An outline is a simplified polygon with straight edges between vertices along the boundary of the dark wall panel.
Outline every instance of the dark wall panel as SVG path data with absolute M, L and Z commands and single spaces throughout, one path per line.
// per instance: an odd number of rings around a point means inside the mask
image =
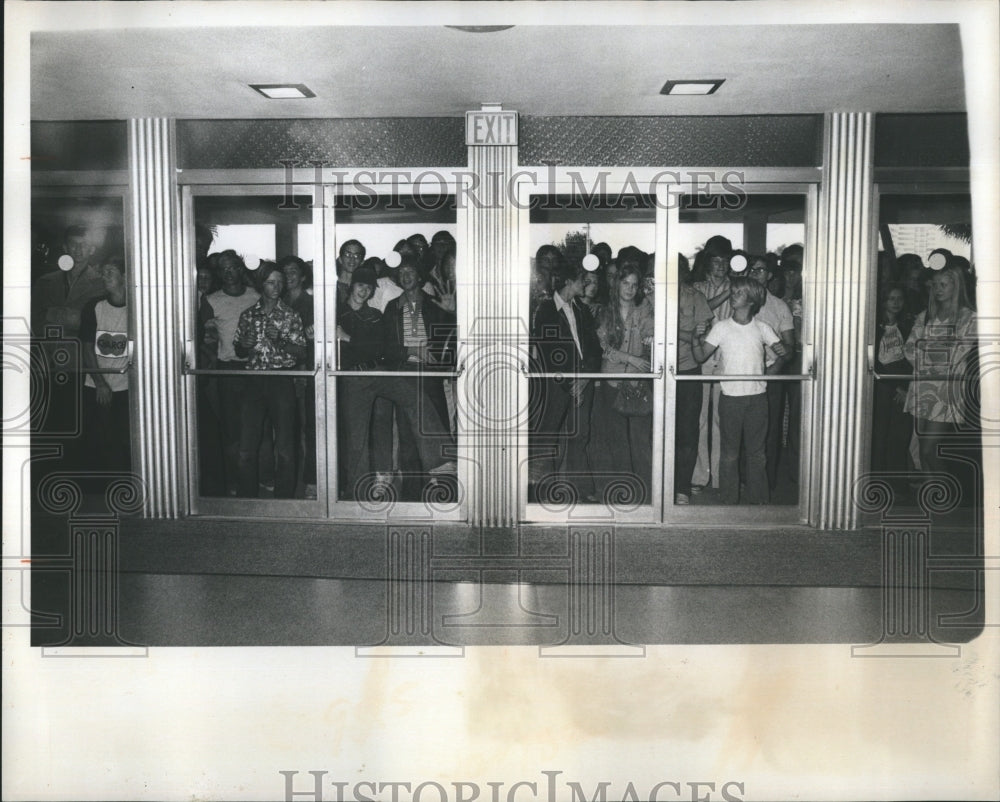
M 939 114 L 877 114 L 875 122 L 875 132 L 874 159 L 876 167 L 968 167 L 970 158 L 968 136 L 967 115 L 963 113 L 943 113 Z
M 789 115 L 785 116 L 613 117 L 522 117 L 519 131 L 519 164 L 526 165 L 551 163 L 585 166 L 737 166 L 792 167 L 819 165 L 821 161 L 823 121 L 821 115 Z
M 125 121 L 86 121 L 44 122 L 36 121 L 31 123 L 31 150 L 32 170 L 46 171 L 61 170 L 126 170 L 128 165 L 127 148 L 127 129 Z
M 467 152 L 464 140 L 464 118 L 379 118 L 371 119 L 209 120 L 181 120 L 177 122 L 178 166 L 185 169 L 279 168 L 284 160 L 294 160 L 301 164 L 311 160 L 322 160 L 332 167 L 360 168 L 395 167 L 464 167 L 467 163 Z
M 784 116 L 708 117 L 521 117 L 519 129 L 519 162 L 525 166 L 551 163 L 588 166 L 817 166 L 821 161 L 822 117 L 818 115 Z M 467 163 L 463 118 L 383 118 L 375 119 L 241 120 L 178 120 L 178 166 L 185 169 L 278 168 L 284 160 L 324 160 L 332 167 L 464 167 Z M 32 122 L 32 163 L 37 170 L 127 170 L 127 134 L 125 121 Z M 893 144 L 875 152 L 894 154 L 897 161 L 881 160 L 880 165 L 916 164 L 968 165 L 968 149 L 963 115 L 922 115 L 929 123 L 916 132 L 916 142 L 900 136 L 900 131 L 913 133 L 909 122 L 901 129 L 898 120 L 916 115 L 879 115 L 889 120 L 877 136 Z M 953 154 L 957 117 L 961 124 L 961 154 Z

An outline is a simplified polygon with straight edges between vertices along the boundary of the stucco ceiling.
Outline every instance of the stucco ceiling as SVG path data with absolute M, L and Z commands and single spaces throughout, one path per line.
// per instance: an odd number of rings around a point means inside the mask
M 965 109 L 959 27 L 954 24 L 824 24 L 820 25 L 712 26 L 685 25 L 561 26 L 520 25 L 487 34 L 435 26 L 208 27 L 37 32 L 31 38 L 31 116 L 39 120 L 112 119 L 153 116 L 203 118 L 453 116 L 493 100 L 526 115 L 683 115 L 817 113 L 825 111 L 961 111 Z M 668 97 L 658 94 L 666 79 L 725 78 L 725 84 L 716 94 L 704 97 Z M 249 83 L 306 83 L 317 95 L 310 100 L 268 101 L 249 89 Z

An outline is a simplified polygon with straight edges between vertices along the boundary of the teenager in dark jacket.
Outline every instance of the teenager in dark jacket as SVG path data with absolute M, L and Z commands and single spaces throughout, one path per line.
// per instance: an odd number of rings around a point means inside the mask
M 530 500 L 551 494 L 539 489 L 539 485 L 550 487 L 560 473 L 575 488 L 580 500 L 594 501 L 594 485 L 587 453 L 594 388 L 592 380 L 572 378 L 575 373 L 600 372 L 602 355 L 596 322 L 587 307 L 578 300 L 583 292 L 584 268 L 561 262 L 551 274 L 552 297 L 541 302 L 534 315 L 531 333 L 531 345 L 535 359 L 534 372 L 560 373 L 564 376 L 543 379 L 539 384 L 532 423 L 530 446 L 533 486 L 528 488 Z
M 404 475 L 403 497 L 413 496 L 414 482 L 406 483 L 406 478 L 428 474 L 455 474 L 454 443 L 448 424 L 448 414 L 442 379 L 428 374 L 438 370 L 454 370 L 456 325 L 453 297 L 443 302 L 434 299 L 421 289 L 425 280 L 414 257 L 404 255 L 397 274 L 403 294 L 387 303 L 382 316 L 382 340 L 381 365 L 383 369 L 420 372 L 425 374 L 418 377 L 401 377 L 392 381 L 409 385 L 415 408 L 407 411 L 408 415 L 400 415 L 400 401 L 395 400 L 397 429 L 399 434 L 399 462 Z M 376 404 L 372 424 L 372 445 L 375 463 L 380 474 L 388 472 L 392 463 L 392 409 Z

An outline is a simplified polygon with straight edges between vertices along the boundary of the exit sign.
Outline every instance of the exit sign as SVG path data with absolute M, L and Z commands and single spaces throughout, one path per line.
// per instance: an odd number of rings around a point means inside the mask
M 508 146 L 517 145 L 517 111 L 485 111 L 466 111 L 466 145 L 471 146 Z

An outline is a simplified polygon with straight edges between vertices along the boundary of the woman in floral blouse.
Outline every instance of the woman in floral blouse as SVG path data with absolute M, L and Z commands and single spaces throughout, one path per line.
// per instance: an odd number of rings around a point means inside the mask
M 239 496 L 256 498 L 258 489 L 258 451 L 266 419 L 274 426 L 275 450 L 275 498 L 292 498 L 295 490 L 296 468 L 296 402 L 293 381 L 289 376 L 250 378 L 246 384 L 241 416 L 241 433 L 239 445 L 238 484 Z M 233 343 L 236 355 L 247 360 L 248 371 L 293 370 L 306 353 L 307 344 L 300 315 L 281 300 L 286 278 L 276 265 L 270 263 L 260 268 L 261 297 L 255 304 L 241 313 Z
M 947 268 L 935 273 L 930 284 L 930 296 L 926 310 L 918 315 L 904 347 L 905 358 L 914 366 L 914 379 L 909 388 L 904 409 L 915 417 L 920 449 L 921 468 L 926 471 L 944 471 L 947 467 L 938 452 L 946 437 L 963 425 L 971 424 L 969 398 L 969 368 L 975 347 L 976 315 L 968 300 L 964 280 L 957 269 Z

